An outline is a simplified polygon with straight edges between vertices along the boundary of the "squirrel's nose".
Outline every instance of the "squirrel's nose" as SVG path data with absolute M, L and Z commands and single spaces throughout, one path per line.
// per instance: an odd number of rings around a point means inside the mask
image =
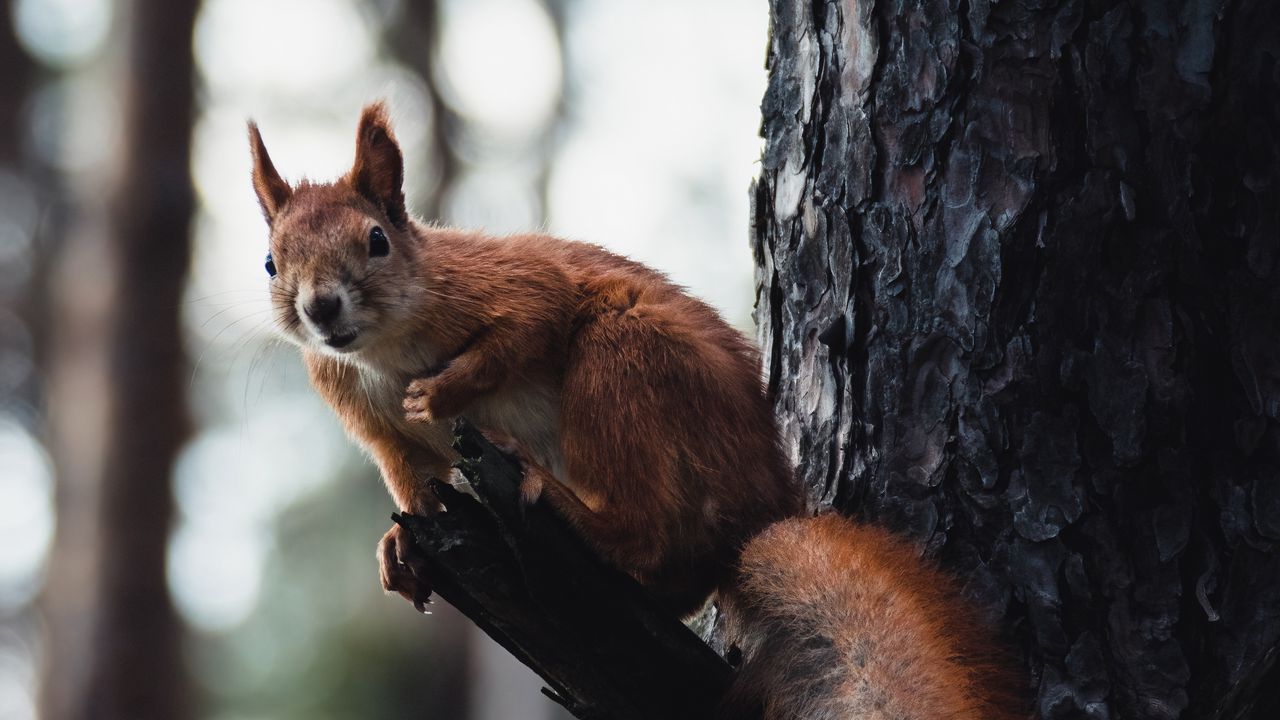
M 304 309 L 307 316 L 319 325 L 326 325 L 336 319 L 342 308 L 342 301 L 339 295 L 328 295 L 326 296 L 316 296 Z

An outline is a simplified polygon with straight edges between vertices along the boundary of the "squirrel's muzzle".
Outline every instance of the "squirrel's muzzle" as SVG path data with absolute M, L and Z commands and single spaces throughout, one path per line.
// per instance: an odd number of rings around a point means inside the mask
M 305 306 L 304 311 L 309 319 L 322 328 L 326 328 L 341 315 L 342 305 L 342 299 L 338 294 L 332 295 L 317 295 Z

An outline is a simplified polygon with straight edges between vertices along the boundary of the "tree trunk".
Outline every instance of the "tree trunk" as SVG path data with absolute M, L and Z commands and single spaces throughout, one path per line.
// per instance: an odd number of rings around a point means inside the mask
M 1276 705 L 1280 622 L 1280 281 L 1276 269 L 1280 219 L 1280 24 L 1269 0 L 1146 2 L 935 0 L 773 0 L 769 87 L 763 104 L 764 158 L 754 193 L 753 240 L 758 267 L 758 320 L 785 439 L 814 505 L 830 505 L 914 536 L 962 578 L 972 599 L 1008 628 L 1028 662 L 1027 682 L 1044 718 L 1234 718 L 1259 716 Z
M 430 130 L 428 152 L 429 167 L 417 173 L 431 178 L 430 184 L 419 197 L 409 199 L 422 216 L 433 219 L 440 217 L 445 194 L 457 178 L 462 162 L 451 139 L 462 131 L 464 120 L 451 110 L 445 101 L 437 71 L 435 53 L 441 42 L 441 20 L 442 10 L 440 0 L 428 0 L 416 2 L 404 3 L 387 27 L 385 41 L 396 57 L 420 77 L 426 89 L 430 112 Z
M 35 74 L 35 64 L 19 45 L 11 9 L 6 5 L 0 13 L 0 67 L 5 68 L 6 81 L 0 84 L 0 167 L 12 171 L 25 165 L 22 139 L 26 136 L 22 126 L 22 115 Z
M 85 546 L 82 528 L 66 524 L 67 498 L 59 498 L 60 520 L 48 592 L 74 586 L 58 578 L 88 572 L 95 592 L 81 603 L 93 622 L 77 617 L 75 628 L 52 627 L 54 635 L 93 632 L 86 656 L 52 658 L 45 690 L 45 716 L 53 719 L 82 718 L 179 719 L 191 715 L 181 646 L 181 624 L 170 601 L 165 573 L 166 549 L 172 514 L 171 468 L 187 430 L 185 358 L 179 324 L 179 309 L 190 253 L 189 224 L 195 202 L 189 175 L 190 136 L 194 104 L 192 38 L 197 0 L 135 0 L 127 6 L 124 68 L 121 77 L 122 142 L 103 235 L 88 233 L 74 241 L 63 260 L 59 292 L 50 407 L 61 492 L 70 492 L 81 514 L 86 500 L 95 507 L 93 557 L 68 556 L 58 550 Z M 54 651 L 73 647 L 55 640 Z

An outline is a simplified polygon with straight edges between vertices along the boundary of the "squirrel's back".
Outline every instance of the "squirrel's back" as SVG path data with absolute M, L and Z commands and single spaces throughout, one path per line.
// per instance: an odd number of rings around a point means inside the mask
M 762 717 L 768 720 L 830 720 L 854 718 L 885 720 L 991 720 L 1027 717 L 1014 686 L 1015 681 L 985 627 L 965 605 L 953 580 L 922 562 L 909 545 L 881 528 L 857 524 L 835 514 L 777 522 L 745 545 L 737 579 L 725 598 L 729 640 L 742 651 L 742 666 L 725 703 L 722 718 Z

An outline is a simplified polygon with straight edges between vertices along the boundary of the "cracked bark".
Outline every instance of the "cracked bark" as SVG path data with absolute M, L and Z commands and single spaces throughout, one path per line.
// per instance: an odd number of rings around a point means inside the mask
M 1153 2 L 902 0 L 887 2 L 771 0 L 770 83 L 762 106 L 765 149 L 754 198 L 752 239 L 758 268 L 757 319 L 787 445 L 814 505 L 830 505 L 910 534 L 964 579 L 972 599 L 1007 627 L 1027 661 L 1028 683 L 1042 717 L 1243 718 L 1275 711 L 1280 674 L 1275 665 L 1280 626 L 1280 293 L 1276 265 L 1280 223 L 1280 21 L 1265 0 Z

